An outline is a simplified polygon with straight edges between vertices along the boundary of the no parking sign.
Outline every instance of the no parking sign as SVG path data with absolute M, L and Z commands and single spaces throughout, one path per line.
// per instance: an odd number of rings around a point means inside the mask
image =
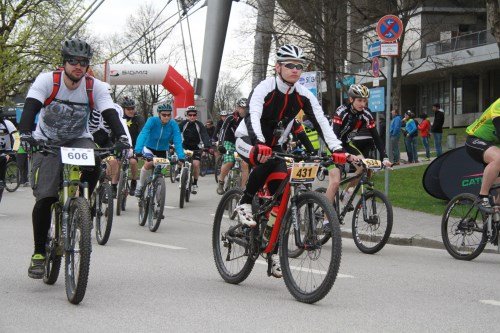
M 385 15 L 379 20 L 377 24 L 376 31 L 380 39 L 385 42 L 391 42 L 395 41 L 400 38 L 403 31 L 403 24 L 401 20 L 397 16 L 393 15 Z

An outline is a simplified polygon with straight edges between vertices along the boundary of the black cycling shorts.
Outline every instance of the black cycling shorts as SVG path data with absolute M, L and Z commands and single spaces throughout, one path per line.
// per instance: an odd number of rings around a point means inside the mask
M 150 150 L 152 154 L 156 157 L 163 158 L 167 158 L 167 151 L 160 151 L 152 149 L 153 148 L 145 147 L 149 150 Z
M 191 146 L 185 146 L 184 148 L 185 150 L 189 150 L 193 151 L 192 160 L 196 160 L 200 161 L 201 159 L 202 154 L 202 150 L 197 147 L 195 148 Z
M 466 151 L 469 155 L 473 159 L 478 162 L 483 164 L 484 166 L 488 165 L 484 161 L 483 157 L 485 152 L 489 147 L 494 146 L 494 143 L 487 141 L 481 139 L 474 136 L 468 136 L 465 143 Z

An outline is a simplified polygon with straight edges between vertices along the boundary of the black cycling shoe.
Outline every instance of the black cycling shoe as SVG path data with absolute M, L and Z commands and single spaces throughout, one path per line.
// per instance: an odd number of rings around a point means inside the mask
M 135 193 L 137 182 L 136 180 L 131 180 L 130 182 L 130 186 L 129 193 L 132 193 L 132 195 Z
M 41 254 L 34 254 L 31 259 L 30 265 L 28 271 L 28 275 L 30 278 L 37 279 L 42 279 L 44 275 L 45 269 L 44 262 L 45 264 L 45 258 L 46 257 Z

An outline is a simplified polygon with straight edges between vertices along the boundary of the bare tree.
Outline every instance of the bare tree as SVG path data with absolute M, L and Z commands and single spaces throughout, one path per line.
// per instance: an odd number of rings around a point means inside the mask
M 492 35 L 496 38 L 497 44 L 500 52 L 500 0 L 486 0 L 486 4 L 487 18 L 488 22 L 491 27 L 491 31 Z
M 236 102 L 242 95 L 239 88 L 241 81 L 235 79 L 231 77 L 229 73 L 222 73 L 220 74 L 214 99 L 214 106 L 210 114 L 210 118 L 216 119 L 219 111 L 225 110 L 231 112 L 233 111 Z
M 273 24 L 275 7 L 275 0 L 256 0 L 257 2 L 258 11 L 257 22 L 255 32 L 254 57 L 252 83 L 252 87 L 254 87 L 261 81 L 265 79 L 267 72 L 272 36 L 274 32 Z

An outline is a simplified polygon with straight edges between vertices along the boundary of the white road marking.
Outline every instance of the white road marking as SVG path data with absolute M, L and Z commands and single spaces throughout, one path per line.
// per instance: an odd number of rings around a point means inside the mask
M 1 214 L 0 215 L 2 217 L 7 217 L 7 215 Z
M 175 246 L 157 243 L 150 242 L 137 240 L 131 239 L 119 239 L 126 242 L 128 242 L 140 244 L 158 247 L 170 249 L 175 250 L 185 250 L 186 248 L 179 247 Z
M 478 302 L 489 305 L 500 306 L 500 301 L 492 300 L 481 300 Z
M 317 274 L 325 275 L 328 273 L 325 271 L 317 270 L 313 269 L 301 268 L 302 267 L 291 266 L 290 268 L 294 270 L 297 270 L 307 272 L 311 272 Z M 354 278 L 354 276 L 345 274 L 338 273 L 337 276 L 339 278 Z M 267 262 L 261 260 L 257 260 L 256 263 L 267 266 L 268 265 Z
M 165 205 L 165 208 L 170 209 L 174 209 L 178 207 L 173 206 Z

